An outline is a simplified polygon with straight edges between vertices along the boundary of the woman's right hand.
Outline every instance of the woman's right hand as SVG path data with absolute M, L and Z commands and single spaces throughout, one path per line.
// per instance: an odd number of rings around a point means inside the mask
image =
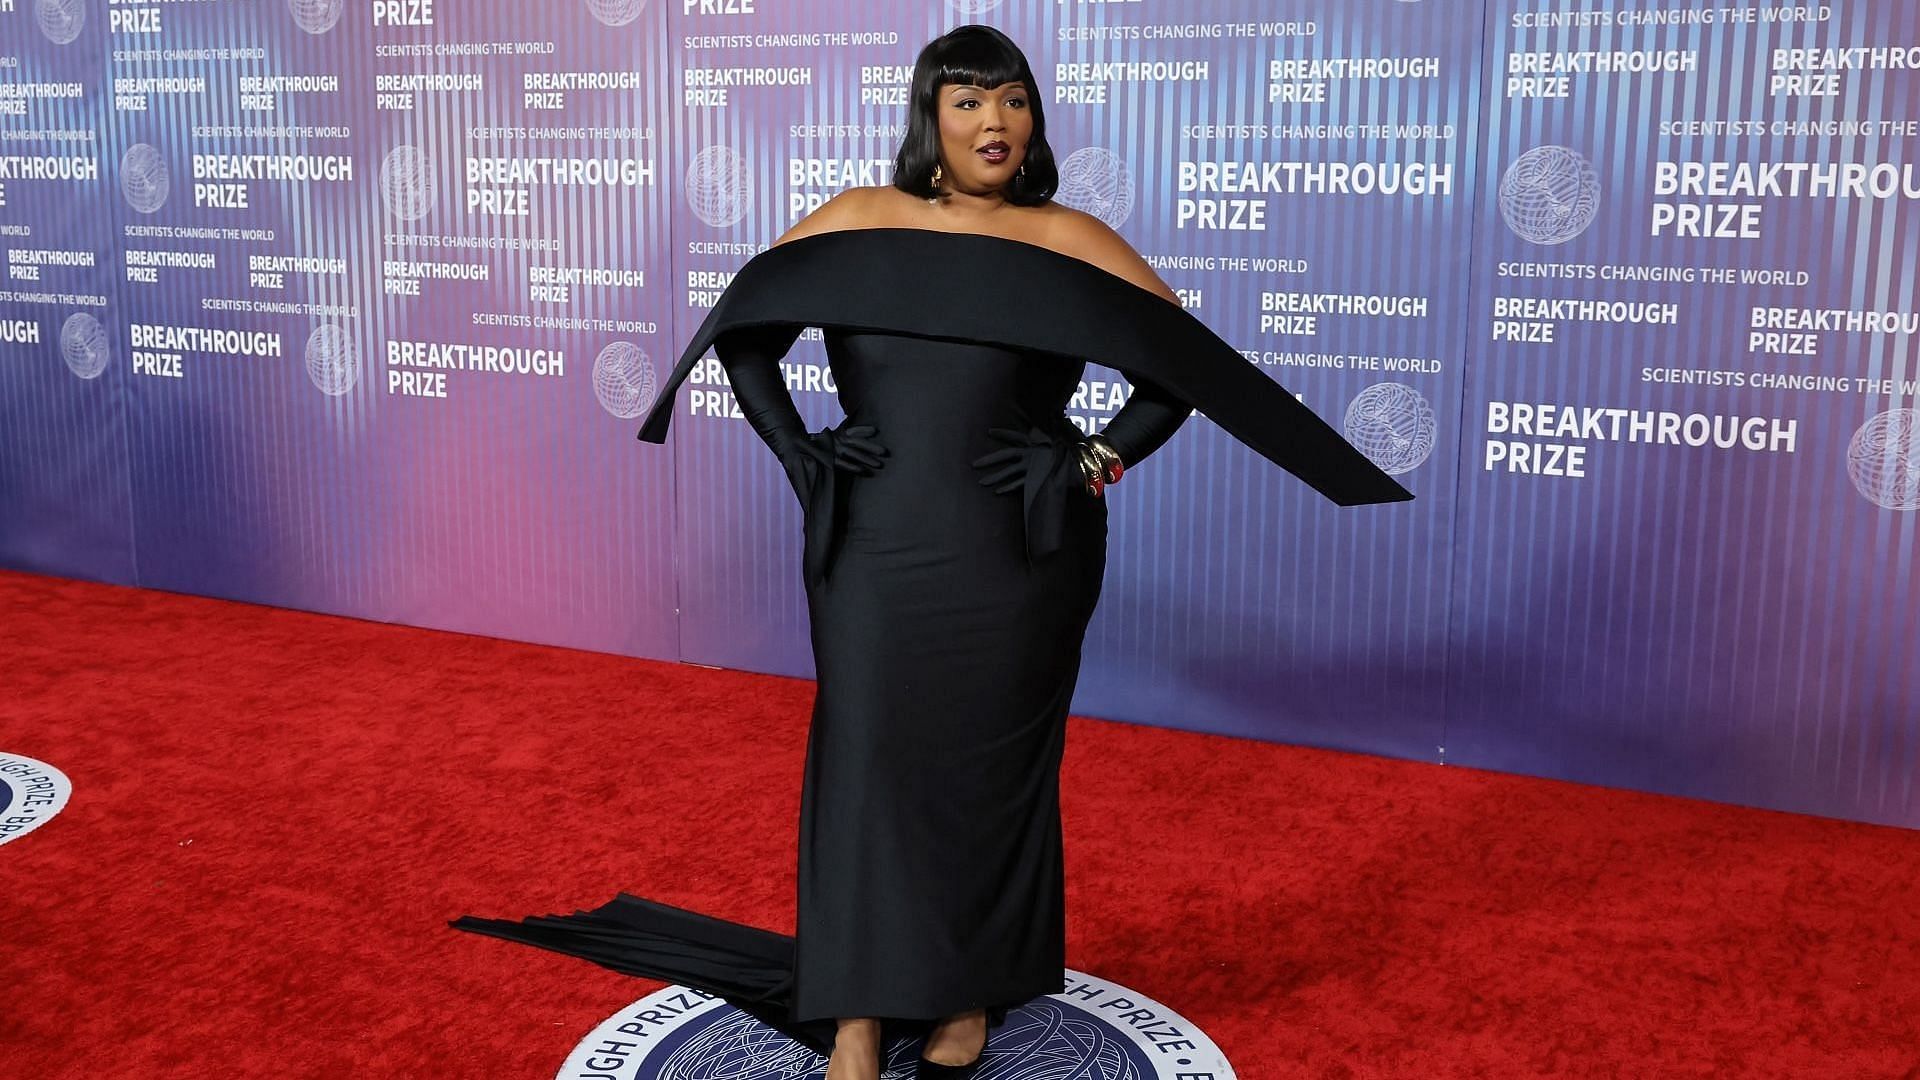
M 825 429 L 812 437 L 826 444 L 833 467 L 841 471 L 867 475 L 882 467 L 889 451 L 875 439 L 878 430 L 870 425 L 850 425 L 843 421 L 839 427 Z
M 806 505 L 819 482 L 837 471 L 866 476 L 882 467 L 889 451 L 875 439 L 878 430 L 870 425 L 850 425 L 843 421 L 841 425 L 813 433 L 795 443 L 782 463 L 798 497 Z
M 811 588 L 823 582 L 830 566 L 844 500 L 841 483 L 842 475 L 868 475 L 883 466 L 888 450 L 876 440 L 877 429 L 869 425 L 849 425 L 844 421 L 839 427 L 822 430 L 793 444 L 781 461 L 803 508 L 805 520 L 805 542 L 803 552 L 803 577 Z

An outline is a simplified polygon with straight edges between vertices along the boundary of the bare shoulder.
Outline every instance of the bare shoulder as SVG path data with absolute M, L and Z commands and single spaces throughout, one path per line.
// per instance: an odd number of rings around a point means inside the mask
M 875 227 L 890 201 L 886 193 L 895 190 L 889 187 L 856 187 L 843 190 L 796 223 L 774 242 L 776 246 L 807 236 L 840 230 Z
M 1126 240 L 1099 218 L 1079 210 L 1054 204 L 1046 219 L 1047 245 L 1062 253 L 1090 263 L 1176 304 L 1180 303 L 1178 297 Z

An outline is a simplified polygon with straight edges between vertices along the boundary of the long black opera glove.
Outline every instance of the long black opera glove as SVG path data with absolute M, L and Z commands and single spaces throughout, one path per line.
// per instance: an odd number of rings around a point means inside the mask
M 1188 419 L 1194 409 L 1155 384 L 1136 380 L 1132 395 L 1100 432 L 1113 446 L 1126 469 L 1131 469 L 1166 443 Z
M 878 430 L 869 425 L 841 425 L 810 434 L 788 391 L 778 363 L 798 334 L 797 327 L 773 327 L 735 331 L 722 336 L 714 345 L 744 416 L 779 460 L 804 510 L 806 530 L 803 558 L 804 579 L 812 586 L 825 581 L 844 503 L 844 477 L 849 474 L 868 474 L 881 467 L 888 450 L 874 439 Z
M 992 428 L 988 434 L 1004 446 L 974 460 L 972 464 L 984 474 L 978 482 L 1002 494 L 1021 494 L 1027 559 L 1030 565 L 1057 551 L 1064 543 L 1069 500 L 1090 497 L 1075 447 L 1083 440 L 1078 429 L 1062 415 L 1037 421 L 1023 415 L 1021 428 Z M 1128 469 L 1163 445 L 1187 419 L 1193 409 L 1156 385 L 1137 381 L 1132 396 L 1101 432 L 1113 445 Z

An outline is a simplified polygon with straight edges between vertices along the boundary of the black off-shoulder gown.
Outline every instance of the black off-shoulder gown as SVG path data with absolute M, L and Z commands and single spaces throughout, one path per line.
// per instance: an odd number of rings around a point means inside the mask
M 872 475 L 820 474 L 807 489 L 803 562 L 818 683 L 802 788 L 796 933 L 792 938 L 622 894 L 594 911 L 513 921 L 462 917 L 452 925 L 579 956 L 629 974 L 677 982 L 715 993 L 821 1051 L 831 1046 L 835 1017 L 870 1016 L 926 1021 L 981 1007 L 1002 1010 L 1062 986 L 1066 921 L 1057 774 L 1085 630 L 1101 591 L 1107 542 L 1107 503 L 1081 493 L 1069 448 L 1078 433 L 1062 414 L 1090 358 L 1166 391 L 1345 506 L 1412 496 L 1185 311 L 1108 273 L 1053 251 L 1002 238 L 911 229 L 870 229 L 811 236 L 757 255 L 735 278 L 665 382 L 640 438 L 663 441 L 680 381 L 709 347 L 784 351 L 804 325 L 821 325 L 848 424 L 873 424 L 890 455 Z M 1006 444 L 988 434 L 994 427 L 1030 433 L 1021 491 L 1004 495 L 983 486 L 972 461 Z

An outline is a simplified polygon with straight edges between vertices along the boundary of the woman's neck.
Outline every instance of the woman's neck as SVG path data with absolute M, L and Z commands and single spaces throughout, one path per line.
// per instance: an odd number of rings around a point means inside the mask
M 969 219 L 984 217 L 1009 205 L 1002 191 L 997 189 L 976 193 L 962 191 L 949 187 L 946 191 L 946 197 L 936 201 L 935 208 L 938 213 Z

